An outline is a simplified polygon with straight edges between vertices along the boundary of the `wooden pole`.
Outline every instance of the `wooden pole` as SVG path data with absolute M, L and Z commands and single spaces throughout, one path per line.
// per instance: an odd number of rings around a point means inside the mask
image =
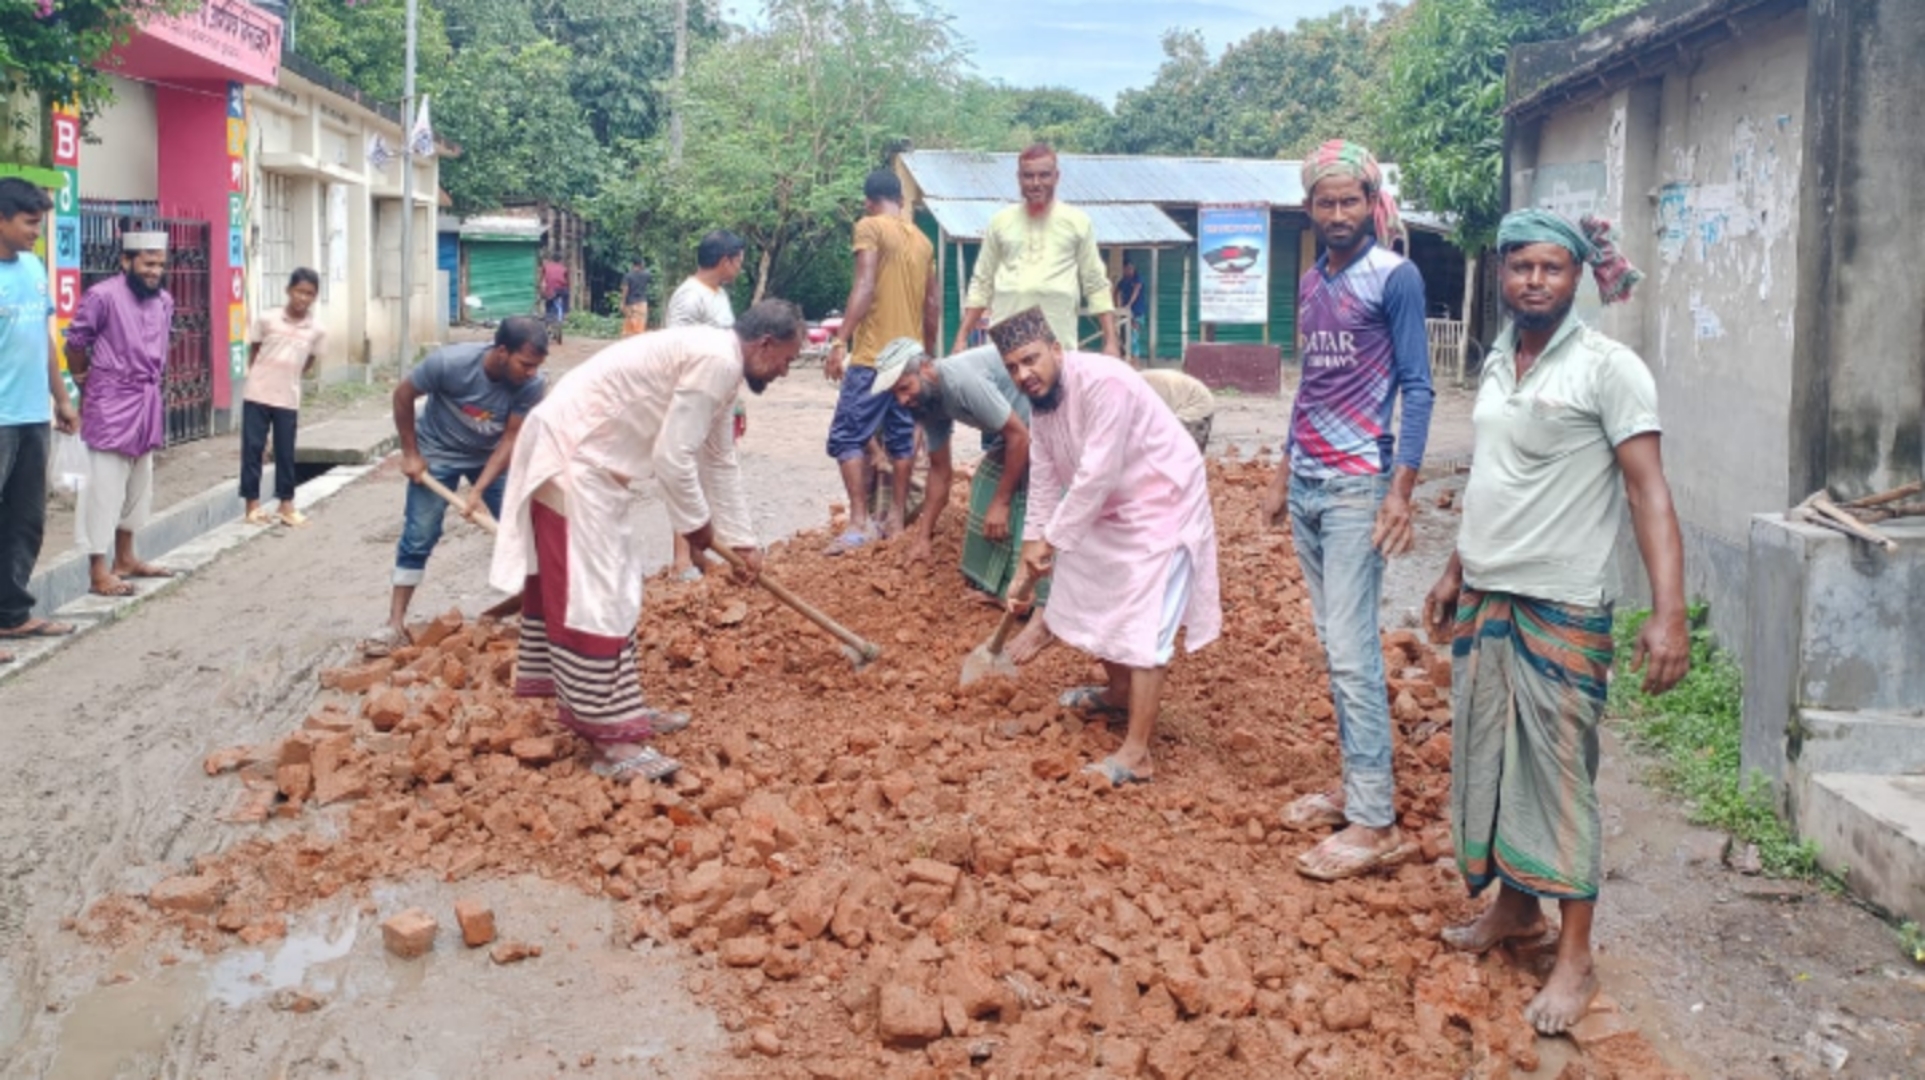
M 1143 350 L 1147 364 L 1153 365 L 1156 359 L 1157 330 L 1160 304 L 1159 281 L 1160 257 L 1162 249 L 1151 249 L 1149 287 L 1152 297 L 1147 307 L 1148 314 L 1147 327 L 1148 337 Z

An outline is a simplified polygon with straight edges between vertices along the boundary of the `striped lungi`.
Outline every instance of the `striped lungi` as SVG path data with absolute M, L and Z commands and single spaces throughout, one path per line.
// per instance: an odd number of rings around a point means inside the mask
M 1011 498 L 1009 518 L 1009 538 L 1002 541 L 991 541 L 983 534 L 983 520 L 1003 476 L 1003 462 L 998 454 L 985 455 L 978 465 L 972 483 L 962 553 L 961 570 L 970 584 L 1001 599 L 1005 597 L 1018 569 L 1026 508 L 1026 484 L 1017 488 Z M 1047 598 L 1050 580 L 1046 579 L 1038 585 L 1032 601 L 1041 605 Z
M 1599 756 L 1598 725 L 1604 710 L 1613 649 L 1610 608 L 1568 605 L 1505 593 L 1485 593 L 1466 589 L 1460 598 L 1453 644 L 1452 828 L 1459 868 L 1473 896 L 1497 879 L 1538 898 L 1595 900 L 1601 876 L 1601 821 L 1595 785 Z
M 560 724 L 596 744 L 639 742 L 653 736 L 652 711 L 645 705 L 638 675 L 637 638 L 632 625 L 625 637 L 607 636 L 568 627 L 570 560 L 569 519 L 563 511 L 537 498 L 528 503 L 536 556 L 535 569 L 525 580 L 514 688 L 517 697 L 556 697 Z

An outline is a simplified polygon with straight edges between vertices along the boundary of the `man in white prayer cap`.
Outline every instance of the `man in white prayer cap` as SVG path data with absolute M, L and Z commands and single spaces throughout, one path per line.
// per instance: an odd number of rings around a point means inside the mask
M 127 578 L 168 578 L 174 572 L 137 558 L 134 549 L 135 532 L 145 524 L 152 508 L 153 453 L 165 443 L 162 385 L 175 301 L 161 285 L 167 266 L 167 234 L 159 231 L 131 231 L 123 234 L 122 275 L 98 283 L 85 292 L 65 340 L 69 373 L 81 388 L 81 437 L 88 450 L 87 477 L 80 493 L 76 526 L 78 540 L 90 556 L 90 591 L 106 596 L 131 596 L 136 590 Z

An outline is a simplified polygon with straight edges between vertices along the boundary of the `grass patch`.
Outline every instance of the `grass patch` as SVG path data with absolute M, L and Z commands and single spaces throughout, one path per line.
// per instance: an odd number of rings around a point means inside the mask
M 357 380 L 322 383 L 304 392 L 303 409 L 332 410 L 347 407 L 364 401 L 391 397 L 395 383 L 390 363 L 390 370 L 384 374 L 377 371 L 375 381 L 370 383 Z
M 604 315 L 582 310 L 572 310 L 565 316 L 562 326 L 565 335 L 596 338 L 617 339 L 621 338 L 623 321 L 620 315 Z
M 1642 692 L 1640 678 L 1629 669 L 1636 637 L 1650 612 L 1640 611 L 1620 615 L 1614 628 L 1618 676 L 1610 684 L 1610 708 L 1635 747 L 1658 758 L 1657 781 L 1686 802 L 1691 821 L 1727 832 L 1739 843 L 1756 845 L 1765 871 L 1773 876 L 1809 879 L 1822 877 L 1815 844 L 1798 838 L 1773 809 L 1764 780 L 1755 776 L 1747 783 L 1740 771 L 1742 672 L 1734 661 L 1715 647 L 1705 621 L 1705 608 L 1699 604 L 1690 609 L 1691 669 L 1687 677 L 1667 694 L 1655 698 Z

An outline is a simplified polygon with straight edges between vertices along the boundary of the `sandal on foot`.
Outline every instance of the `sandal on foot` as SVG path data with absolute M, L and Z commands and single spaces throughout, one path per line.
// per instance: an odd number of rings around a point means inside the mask
M 1066 691 L 1058 698 L 1059 707 L 1077 712 L 1087 717 L 1103 719 L 1107 721 L 1128 718 L 1128 707 L 1111 704 L 1102 699 L 1107 687 L 1090 685 L 1077 687 Z
M 673 579 L 680 582 L 689 583 L 700 581 L 704 576 L 701 570 L 691 565 L 675 574 Z
M 1300 874 L 1314 880 L 1332 882 L 1393 869 L 1416 856 L 1420 850 L 1414 842 L 1402 839 L 1390 848 L 1365 846 L 1338 839 L 1337 833 L 1297 858 L 1296 867 Z M 1320 865 L 1315 856 L 1321 851 L 1335 858 Z
M 412 642 L 391 627 L 385 626 L 365 637 L 358 646 L 366 659 L 379 659 L 389 656 L 394 649 Z
M 73 624 L 62 623 L 42 619 L 30 620 L 18 627 L 0 631 L 0 640 L 18 640 L 32 638 L 46 638 L 67 636 L 73 634 L 76 628 Z
M 1325 792 L 1318 792 L 1300 797 L 1286 806 L 1281 815 L 1281 822 L 1285 828 L 1297 831 L 1308 831 L 1344 825 L 1347 821 L 1341 797 Z
M 244 515 L 244 523 L 253 526 L 272 526 L 275 522 L 275 518 L 264 509 L 258 507 Z
M 595 775 L 620 782 L 639 777 L 655 781 L 666 779 L 680 769 L 680 763 L 652 748 L 645 748 L 638 753 L 619 761 L 597 761 L 590 768 Z
M 279 523 L 288 527 L 298 528 L 308 524 L 309 519 L 297 510 L 282 511 L 278 516 Z
M 1137 784 L 1148 783 L 1153 777 L 1141 775 L 1112 759 L 1107 758 L 1097 762 L 1087 764 L 1079 771 L 1102 776 L 1108 780 L 1111 787 L 1120 787 L 1126 784 Z
M 135 586 L 124 580 L 120 580 L 111 588 L 103 588 L 90 584 L 89 591 L 96 595 L 112 597 L 130 597 L 136 595 L 138 590 Z
M 825 549 L 824 554 L 831 556 L 839 556 L 856 550 L 872 542 L 876 537 L 868 530 L 852 528 L 841 535 Z

